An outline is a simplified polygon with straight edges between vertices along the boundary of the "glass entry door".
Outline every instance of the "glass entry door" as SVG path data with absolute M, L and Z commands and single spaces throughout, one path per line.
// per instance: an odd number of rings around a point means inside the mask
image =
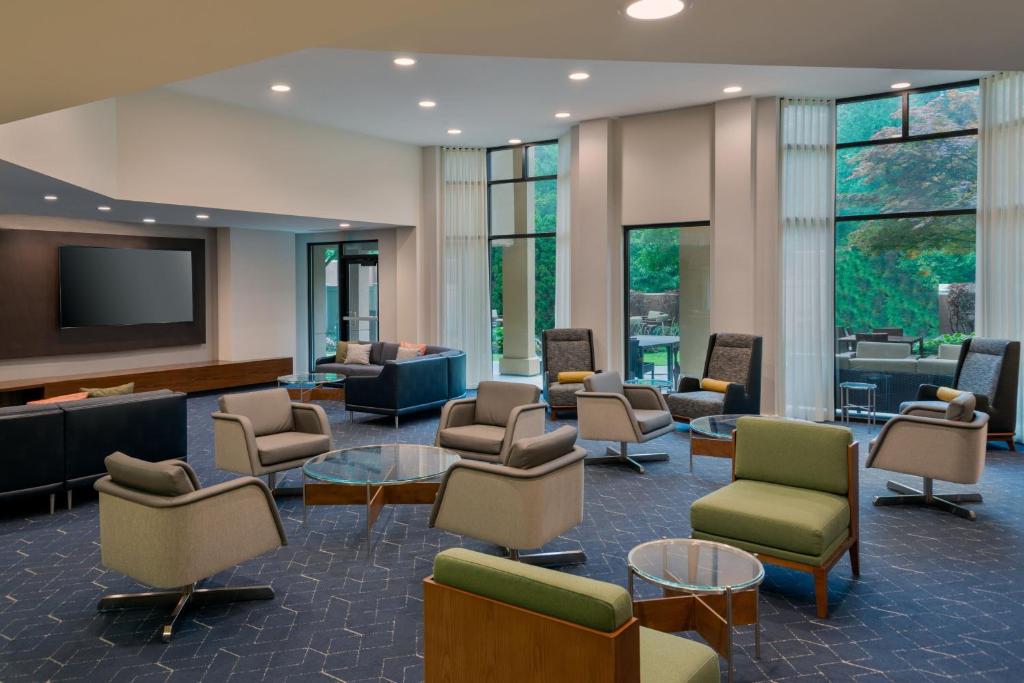
M 359 341 L 378 341 L 379 327 L 378 288 L 378 262 L 377 255 L 371 256 L 342 256 L 342 263 L 341 312 L 342 334 L 344 340 Z
M 310 368 L 314 367 L 317 359 L 335 354 L 338 340 L 379 341 L 378 276 L 378 245 L 376 241 L 309 244 L 309 332 Z

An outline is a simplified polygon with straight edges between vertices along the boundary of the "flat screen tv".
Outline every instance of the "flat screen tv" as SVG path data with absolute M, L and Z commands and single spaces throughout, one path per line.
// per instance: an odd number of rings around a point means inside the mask
M 194 318 L 192 255 L 190 251 L 72 246 L 59 246 L 60 328 L 104 326 L 124 326 L 150 324 L 192 322 Z

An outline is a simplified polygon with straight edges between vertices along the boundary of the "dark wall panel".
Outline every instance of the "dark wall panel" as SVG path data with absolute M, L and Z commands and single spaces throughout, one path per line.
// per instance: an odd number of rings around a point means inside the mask
M 121 351 L 137 349 L 204 344 L 206 340 L 205 240 L 87 233 L 0 229 L 0 359 Z M 194 322 L 153 324 L 116 327 L 60 328 L 59 315 L 58 247 L 66 245 L 105 247 L 190 250 L 193 256 L 192 275 Z

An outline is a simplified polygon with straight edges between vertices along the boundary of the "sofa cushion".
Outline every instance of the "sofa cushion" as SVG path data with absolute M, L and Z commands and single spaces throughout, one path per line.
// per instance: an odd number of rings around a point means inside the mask
M 95 388 L 82 387 L 80 390 L 86 392 L 90 398 L 132 394 L 134 392 L 135 382 L 131 382 L 111 387 Z
M 510 467 L 526 469 L 542 465 L 558 458 L 572 451 L 577 437 L 577 430 L 567 425 L 556 430 L 541 435 L 519 439 L 513 443 L 505 464 Z
M 584 389 L 584 385 L 580 383 L 563 384 L 555 382 L 549 385 L 548 390 L 548 401 L 549 405 L 557 407 L 576 406 L 576 392 L 580 391 Z
M 399 347 L 395 359 L 396 362 L 401 362 L 421 357 L 420 351 L 418 349 L 410 347 Z
M 632 601 L 625 589 L 617 585 L 459 548 L 453 548 L 441 552 L 435 557 L 433 575 L 435 582 L 599 631 L 613 632 L 632 617 Z
M 290 396 L 285 388 L 275 388 L 260 391 L 226 394 L 219 398 L 219 407 L 223 413 L 246 416 L 251 421 L 255 435 L 259 436 L 281 432 L 290 432 L 294 427 Z
M 956 370 L 957 360 L 944 359 L 934 356 L 918 359 L 916 371 L 920 374 L 927 374 L 941 376 L 948 376 L 951 382 Z
M 665 398 L 671 413 L 681 417 L 695 418 L 722 414 L 724 402 L 724 394 L 711 391 L 696 391 L 690 392 L 669 394 Z
M 538 402 L 540 391 L 535 385 L 522 383 L 491 381 L 482 381 L 478 384 L 475 412 L 475 423 L 480 424 L 490 425 L 504 428 L 508 423 L 511 412 L 517 407 Z
M 340 364 L 345 363 L 347 354 L 347 347 L 349 342 L 345 341 L 337 341 L 336 346 L 335 363 Z
M 671 425 L 673 421 L 670 413 L 660 410 L 634 409 L 634 414 L 640 427 L 642 433 L 647 434 L 661 428 Z
M 327 452 L 330 448 L 330 438 L 326 435 L 289 431 L 280 433 L 269 434 L 256 437 L 256 443 L 260 462 L 265 466 L 273 465 L 304 458 L 309 458 Z
M 373 345 L 369 344 L 360 344 L 350 343 L 347 348 L 346 365 L 369 365 L 372 361 L 372 351 Z
M 868 358 L 854 357 L 849 362 L 851 369 L 866 372 L 901 373 L 917 373 L 918 360 L 912 357 L 896 359 L 888 358 Z
M 700 380 L 700 386 L 702 390 L 707 391 L 724 394 L 728 389 L 730 382 L 724 380 L 720 380 L 706 377 Z
M 351 364 L 347 364 L 327 363 L 316 366 L 316 371 L 321 372 L 342 374 L 348 377 L 375 377 L 382 372 L 384 366 L 364 364 L 363 365 Z
M 369 362 L 375 364 L 382 365 L 384 361 L 383 356 L 384 346 L 384 342 L 378 341 L 369 343 L 370 347 Z
M 861 341 L 856 344 L 856 357 L 861 358 L 884 359 L 902 359 L 912 356 L 911 345 L 907 343 Z
M 758 481 L 738 480 L 699 499 L 691 505 L 690 516 L 692 529 L 720 537 L 739 540 L 812 556 L 821 555 L 850 525 L 850 512 L 847 498 L 836 494 Z
M 736 453 L 734 460 L 734 470 L 736 479 L 747 479 L 821 491 L 846 496 L 848 489 L 848 447 L 852 440 L 852 432 L 847 428 L 794 420 L 775 419 L 763 417 L 744 417 L 737 420 Z
M 557 373 L 557 382 L 564 384 L 582 383 L 586 378 L 595 373 L 592 371 L 585 370 L 581 371 L 564 371 Z
M 181 462 L 172 460 L 154 463 L 134 458 L 120 452 L 115 452 L 104 459 L 105 466 L 113 481 L 122 486 L 154 495 L 171 497 L 194 492 L 196 488 Z
M 568 371 L 589 370 L 593 369 L 593 353 L 585 332 L 581 331 L 583 338 L 574 340 L 561 340 L 554 338 L 553 331 L 546 332 L 545 355 L 544 362 L 545 370 L 555 376 L 562 371 Z
M 753 352 L 754 337 L 750 335 L 725 333 L 718 333 L 715 339 L 715 343 L 708 360 L 707 375 L 714 378 L 728 382 L 746 384 L 750 370 L 751 357 Z
M 500 453 L 503 443 L 505 432 L 505 428 L 489 425 L 475 424 L 466 426 L 445 428 L 439 432 L 439 446 L 450 449 L 495 455 Z
M 381 342 L 381 347 L 379 364 L 383 365 L 385 362 L 397 359 L 397 353 L 400 346 L 398 343 L 386 342 Z
M 639 633 L 640 667 L 640 680 L 644 683 L 720 683 L 721 677 L 719 658 L 715 651 L 702 642 L 640 626 Z
M 89 392 L 85 391 L 71 393 L 47 398 L 30 401 L 25 405 L 40 405 L 60 403 L 71 401 L 76 401 L 89 398 Z

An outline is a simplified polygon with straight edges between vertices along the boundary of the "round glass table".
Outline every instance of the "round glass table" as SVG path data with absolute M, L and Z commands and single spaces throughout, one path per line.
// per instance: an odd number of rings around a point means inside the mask
M 277 377 L 278 386 L 299 391 L 299 401 L 306 400 L 311 397 L 314 390 L 322 388 L 326 385 L 336 385 L 339 390 L 346 379 L 345 375 L 337 373 L 296 373 Z
M 365 505 L 367 513 L 367 549 L 371 547 L 373 527 L 385 504 L 433 504 L 440 486 L 436 479 L 445 473 L 461 456 L 455 452 L 432 446 L 413 444 L 394 443 L 362 446 L 332 451 L 310 459 L 303 465 L 303 521 L 306 522 L 308 507 L 315 505 Z
M 628 553 L 628 591 L 633 597 L 635 577 L 662 588 L 665 598 L 634 601 L 643 625 L 645 613 L 657 618 L 657 623 L 651 622 L 652 627 L 668 624 L 671 630 L 696 630 L 722 656 L 729 661 L 728 680 L 733 679 L 732 634 L 735 625 L 755 625 L 755 656 L 760 659 L 760 633 L 758 603 L 759 586 L 764 578 L 764 566 L 753 554 L 721 543 L 696 539 L 661 539 L 636 546 Z M 676 619 L 670 618 L 675 611 Z
M 740 414 L 724 414 L 695 418 L 690 421 L 689 428 L 691 433 L 690 446 L 690 471 L 693 472 L 693 455 L 703 455 L 730 458 L 734 457 L 734 446 L 732 442 L 732 433 L 736 428 L 738 420 L 745 417 L 764 417 L 777 420 L 790 420 L 795 419 L 779 416 L 746 415 Z

